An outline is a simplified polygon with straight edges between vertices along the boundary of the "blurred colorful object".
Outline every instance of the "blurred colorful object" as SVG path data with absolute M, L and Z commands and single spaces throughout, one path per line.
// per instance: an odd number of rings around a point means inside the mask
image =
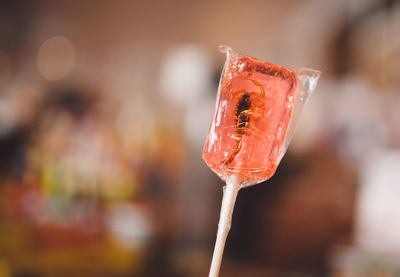
M 136 153 L 124 149 L 118 134 L 95 107 L 95 101 L 83 93 L 78 93 L 73 90 L 57 90 L 43 106 L 36 125 L 33 131 L 32 141 L 26 152 L 26 163 L 20 164 L 21 179 L 11 179 L 2 187 L 0 202 L 4 216 L 0 220 L 0 264 L 0 270 L 12 274 L 26 274 L 30 272 L 39 276 L 117 276 L 139 271 L 144 265 L 144 250 L 153 230 L 148 204 L 140 200 L 144 175 L 133 161 Z
M 360 248 L 342 247 L 338 247 L 334 252 L 331 259 L 331 265 L 332 269 L 331 276 L 334 277 L 392 277 L 400 275 L 400 264 L 398 255 L 390 255 L 374 254 L 364 251 Z

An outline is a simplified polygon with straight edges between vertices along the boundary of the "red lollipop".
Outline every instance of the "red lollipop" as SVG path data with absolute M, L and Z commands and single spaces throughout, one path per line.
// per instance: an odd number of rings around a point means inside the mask
M 307 69 L 302 69 L 295 71 L 285 67 L 275 65 L 235 53 L 230 47 L 221 47 L 222 51 L 227 53 L 227 60 L 220 81 L 215 112 L 203 151 L 203 158 L 209 167 L 227 183 L 224 193 L 216 245 L 209 276 L 218 276 L 225 241 L 230 228 L 230 222 L 234 204 L 238 190 L 242 187 L 253 185 L 268 179 L 274 174 L 292 136 L 295 126 L 303 107 L 311 93 L 315 88 L 320 72 L 315 70 Z

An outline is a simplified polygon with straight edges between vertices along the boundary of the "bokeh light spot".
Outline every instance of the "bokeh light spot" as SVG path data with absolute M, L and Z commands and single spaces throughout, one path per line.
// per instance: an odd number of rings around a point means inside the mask
M 62 36 L 57 36 L 49 39 L 42 44 L 38 51 L 37 56 L 37 64 L 39 72 L 48 80 L 53 81 L 59 80 L 65 78 L 71 71 L 75 63 L 75 50 L 73 45 L 70 40 Z

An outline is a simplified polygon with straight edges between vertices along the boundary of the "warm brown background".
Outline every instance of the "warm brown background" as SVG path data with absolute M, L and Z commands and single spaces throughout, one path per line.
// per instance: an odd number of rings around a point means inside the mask
M 221 276 L 368 276 L 389 276 L 399 268 L 385 260 L 386 253 L 377 254 L 372 262 L 348 258 L 345 246 L 355 247 L 357 253 L 369 252 L 356 243 L 357 206 L 365 172 L 364 163 L 374 149 L 387 149 L 395 154 L 400 144 L 400 78 L 400 6 L 398 1 L 369 0 L 333 1 L 312 0 L 258 1 L 62 1 L 2 1 L 0 8 L 0 276 L 206 276 L 214 242 L 223 183 L 201 161 L 202 144 L 205 139 L 214 105 L 216 89 L 225 57 L 218 52 L 218 44 L 228 44 L 241 53 L 294 68 L 307 67 L 322 70 L 321 80 L 305 112 L 292 144 L 273 178 L 264 183 L 239 192 L 231 233 L 228 240 Z M 397 249 L 386 249 L 391 256 Z

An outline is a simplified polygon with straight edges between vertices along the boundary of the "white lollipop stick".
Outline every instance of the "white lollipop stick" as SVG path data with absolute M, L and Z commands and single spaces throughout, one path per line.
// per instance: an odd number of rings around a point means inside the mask
M 229 176 L 226 181 L 226 186 L 224 187 L 223 198 L 221 208 L 220 217 L 218 225 L 217 237 L 213 254 L 209 275 L 209 277 L 218 277 L 220 269 L 224 248 L 227 237 L 230 230 L 233 211 L 236 199 L 240 186 L 237 176 Z

